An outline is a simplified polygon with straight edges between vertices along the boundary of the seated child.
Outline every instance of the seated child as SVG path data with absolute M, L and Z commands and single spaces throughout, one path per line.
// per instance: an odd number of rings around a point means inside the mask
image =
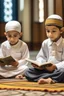
M 39 84 L 52 83 L 58 82 L 59 83 L 64 83 L 64 40 L 61 35 L 64 30 L 63 25 L 63 21 L 61 17 L 58 15 L 54 14 L 52 15 L 51 15 L 46 19 L 45 24 L 46 34 L 48 38 L 49 39 L 44 40 L 42 44 L 41 48 L 36 58 L 36 60 L 40 62 L 41 63 L 47 62 L 51 62 L 54 63 L 50 66 L 46 66 L 48 67 L 43 68 L 36 66 L 34 65 L 36 64 L 32 64 L 33 66 L 33 68 L 26 69 L 28 70 L 25 72 L 25 76 L 29 82 L 30 81 L 38 82 Z
M 1 50 L 0 54 L 1 52 L 0 57 L 6 57 L 11 55 L 16 61 L 17 62 L 12 62 L 12 63 L 8 65 L 4 65 L 0 63 L 0 77 L 3 78 L 7 78 L 18 77 L 20 73 L 21 74 L 23 75 L 27 68 L 28 68 L 27 63 L 24 59 L 27 58 L 29 58 L 29 51 L 28 47 L 26 43 L 19 39 L 22 35 L 21 28 L 21 24 L 17 21 L 10 21 L 6 23 L 5 28 L 5 35 L 7 39 L 7 40 L 2 43 L 1 46 Z

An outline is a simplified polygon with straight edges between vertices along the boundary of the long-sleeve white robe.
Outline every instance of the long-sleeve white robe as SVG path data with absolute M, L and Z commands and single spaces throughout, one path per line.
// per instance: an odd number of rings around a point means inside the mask
M 51 62 L 56 65 L 57 69 L 64 68 L 64 39 L 61 37 L 57 42 L 53 42 L 49 39 L 44 40 L 44 43 L 43 41 L 42 46 L 36 58 L 39 62 L 43 63 L 44 62 L 49 62 L 47 61 Z
M 0 66 L 0 75 L 4 77 L 9 77 L 17 75 L 21 73 L 22 75 L 27 68 L 28 68 L 27 63 L 25 60 L 22 59 L 29 58 L 29 50 L 27 44 L 21 40 L 19 40 L 19 42 L 15 45 L 12 46 L 10 45 L 8 40 L 7 40 L 1 44 L 1 51 L 3 52 L 0 52 L 0 57 L 5 57 L 11 55 L 14 59 L 18 61 L 19 64 L 18 64 L 17 68 L 12 66 L 13 65 L 7 65 L 3 67 Z

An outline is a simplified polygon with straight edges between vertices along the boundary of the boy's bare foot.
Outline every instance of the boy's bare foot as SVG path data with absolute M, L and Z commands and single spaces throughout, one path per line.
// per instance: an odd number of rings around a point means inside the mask
M 19 79 L 23 79 L 26 78 L 22 75 L 18 75 L 14 78 Z
M 42 78 L 38 80 L 38 84 L 54 84 L 55 82 L 50 78 L 44 79 Z

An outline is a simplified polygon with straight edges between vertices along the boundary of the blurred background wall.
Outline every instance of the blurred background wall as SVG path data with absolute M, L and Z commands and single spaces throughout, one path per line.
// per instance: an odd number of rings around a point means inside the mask
M 41 46 L 41 42 L 42 44 L 43 40 L 47 38 L 46 36 L 45 29 L 45 21 L 48 16 L 52 14 L 56 14 L 60 15 L 64 20 L 64 0 L 0 0 L 0 43 L 4 41 L 5 39 L 6 41 L 6 39 L 4 35 L 4 33 L 5 29 L 4 29 L 6 22 L 7 22 L 11 20 L 17 20 L 21 23 L 22 29 L 23 30 L 21 30 L 23 34 L 22 38 L 19 39 L 21 39 L 27 43 L 29 48 L 29 50 L 39 50 Z

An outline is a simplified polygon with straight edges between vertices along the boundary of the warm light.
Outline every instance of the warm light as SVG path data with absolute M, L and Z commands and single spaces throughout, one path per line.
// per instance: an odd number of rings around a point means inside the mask
M 44 20 L 44 4 L 43 0 L 39 0 L 39 22 L 43 22 Z
M 12 6 L 12 0 L 4 0 L 4 4 L 3 2 L 4 6 L 4 21 L 7 21 L 5 22 L 12 20 L 13 19 L 12 14 L 13 13 Z

